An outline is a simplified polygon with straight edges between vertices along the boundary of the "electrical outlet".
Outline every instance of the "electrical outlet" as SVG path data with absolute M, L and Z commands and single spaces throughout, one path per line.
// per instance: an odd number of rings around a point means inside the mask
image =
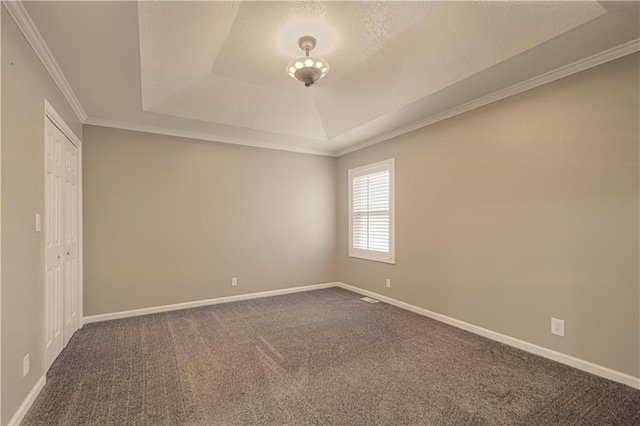
M 386 287 L 389 288 L 391 287 L 391 281 L 388 277 L 386 280 Z
M 38 213 L 36 213 L 35 216 L 35 231 L 37 232 L 41 232 L 41 215 Z
M 30 363 L 29 354 L 27 354 L 23 359 L 23 377 L 26 377 L 30 370 Z
M 233 277 L 231 283 L 232 286 L 237 286 L 237 278 L 235 277 Z
M 565 336 L 565 321 L 560 319 L 552 318 L 551 321 L 551 332 L 553 335 L 557 335 L 563 337 Z

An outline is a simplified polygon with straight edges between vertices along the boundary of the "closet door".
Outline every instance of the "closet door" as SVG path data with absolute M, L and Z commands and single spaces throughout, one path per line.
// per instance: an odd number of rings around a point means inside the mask
M 46 119 L 45 126 L 45 167 L 46 171 L 45 184 L 45 357 L 46 369 L 48 369 L 64 347 L 63 314 L 63 255 L 64 251 L 63 232 L 64 215 L 63 211 L 64 153 L 66 138 L 50 120 Z
M 63 215 L 63 260 L 64 264 L 63 277 L 63 290 L 64 298 L 63 302 L 64 324 L 64 346 L 68 343 L 72 336 L 78 328 L 79 322 L 78 314 L 79 306 L 78 297 L 79 293 L 78 232 L 79 223 L 78 188 L 78 149 L 65 137 L 64 156 Z
M 45 360 L 47 371 L 79 327 L 79 162 L 78 149 L 48 117 L 45 123 L 45 167 L 46 171 L 45 186 Z

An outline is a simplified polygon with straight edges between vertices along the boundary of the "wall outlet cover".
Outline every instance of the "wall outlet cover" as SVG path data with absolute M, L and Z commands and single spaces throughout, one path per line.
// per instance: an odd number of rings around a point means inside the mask
M 551 321 L 551 332 L 553 335 L 557 335 L 563 337 L 565 336 L 565 321 L 561 319 L 552 318 Z
M 23 377 L 26 377 L 30 370 L 30 361 L 29 354 L 28 354 L 24 357 L 23 362 Z

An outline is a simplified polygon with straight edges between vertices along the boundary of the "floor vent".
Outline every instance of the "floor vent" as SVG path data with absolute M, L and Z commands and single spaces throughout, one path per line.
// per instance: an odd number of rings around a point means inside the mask
M 369 303 L 378 303 L 379 301 L 375 299 L 367 297 L 363 297 L 360 299 Z

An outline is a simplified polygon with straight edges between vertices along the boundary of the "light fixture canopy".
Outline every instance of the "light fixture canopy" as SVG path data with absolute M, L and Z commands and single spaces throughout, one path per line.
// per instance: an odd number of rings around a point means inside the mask
M 316 57 L 309 56 L 309 52 L 315 48 L 316 44 L 316 39 L 311 36 L 303 36 L 298 40 L 298 44 L 301 49 L 304 50 L 306 55 L 293 60 L 286 66 L 286 72 L 293 78 L 304 83 L 307 88 L 312 85 L 318 80 L 325 76 L 329 69 L 329 65 L 324 59 Z

